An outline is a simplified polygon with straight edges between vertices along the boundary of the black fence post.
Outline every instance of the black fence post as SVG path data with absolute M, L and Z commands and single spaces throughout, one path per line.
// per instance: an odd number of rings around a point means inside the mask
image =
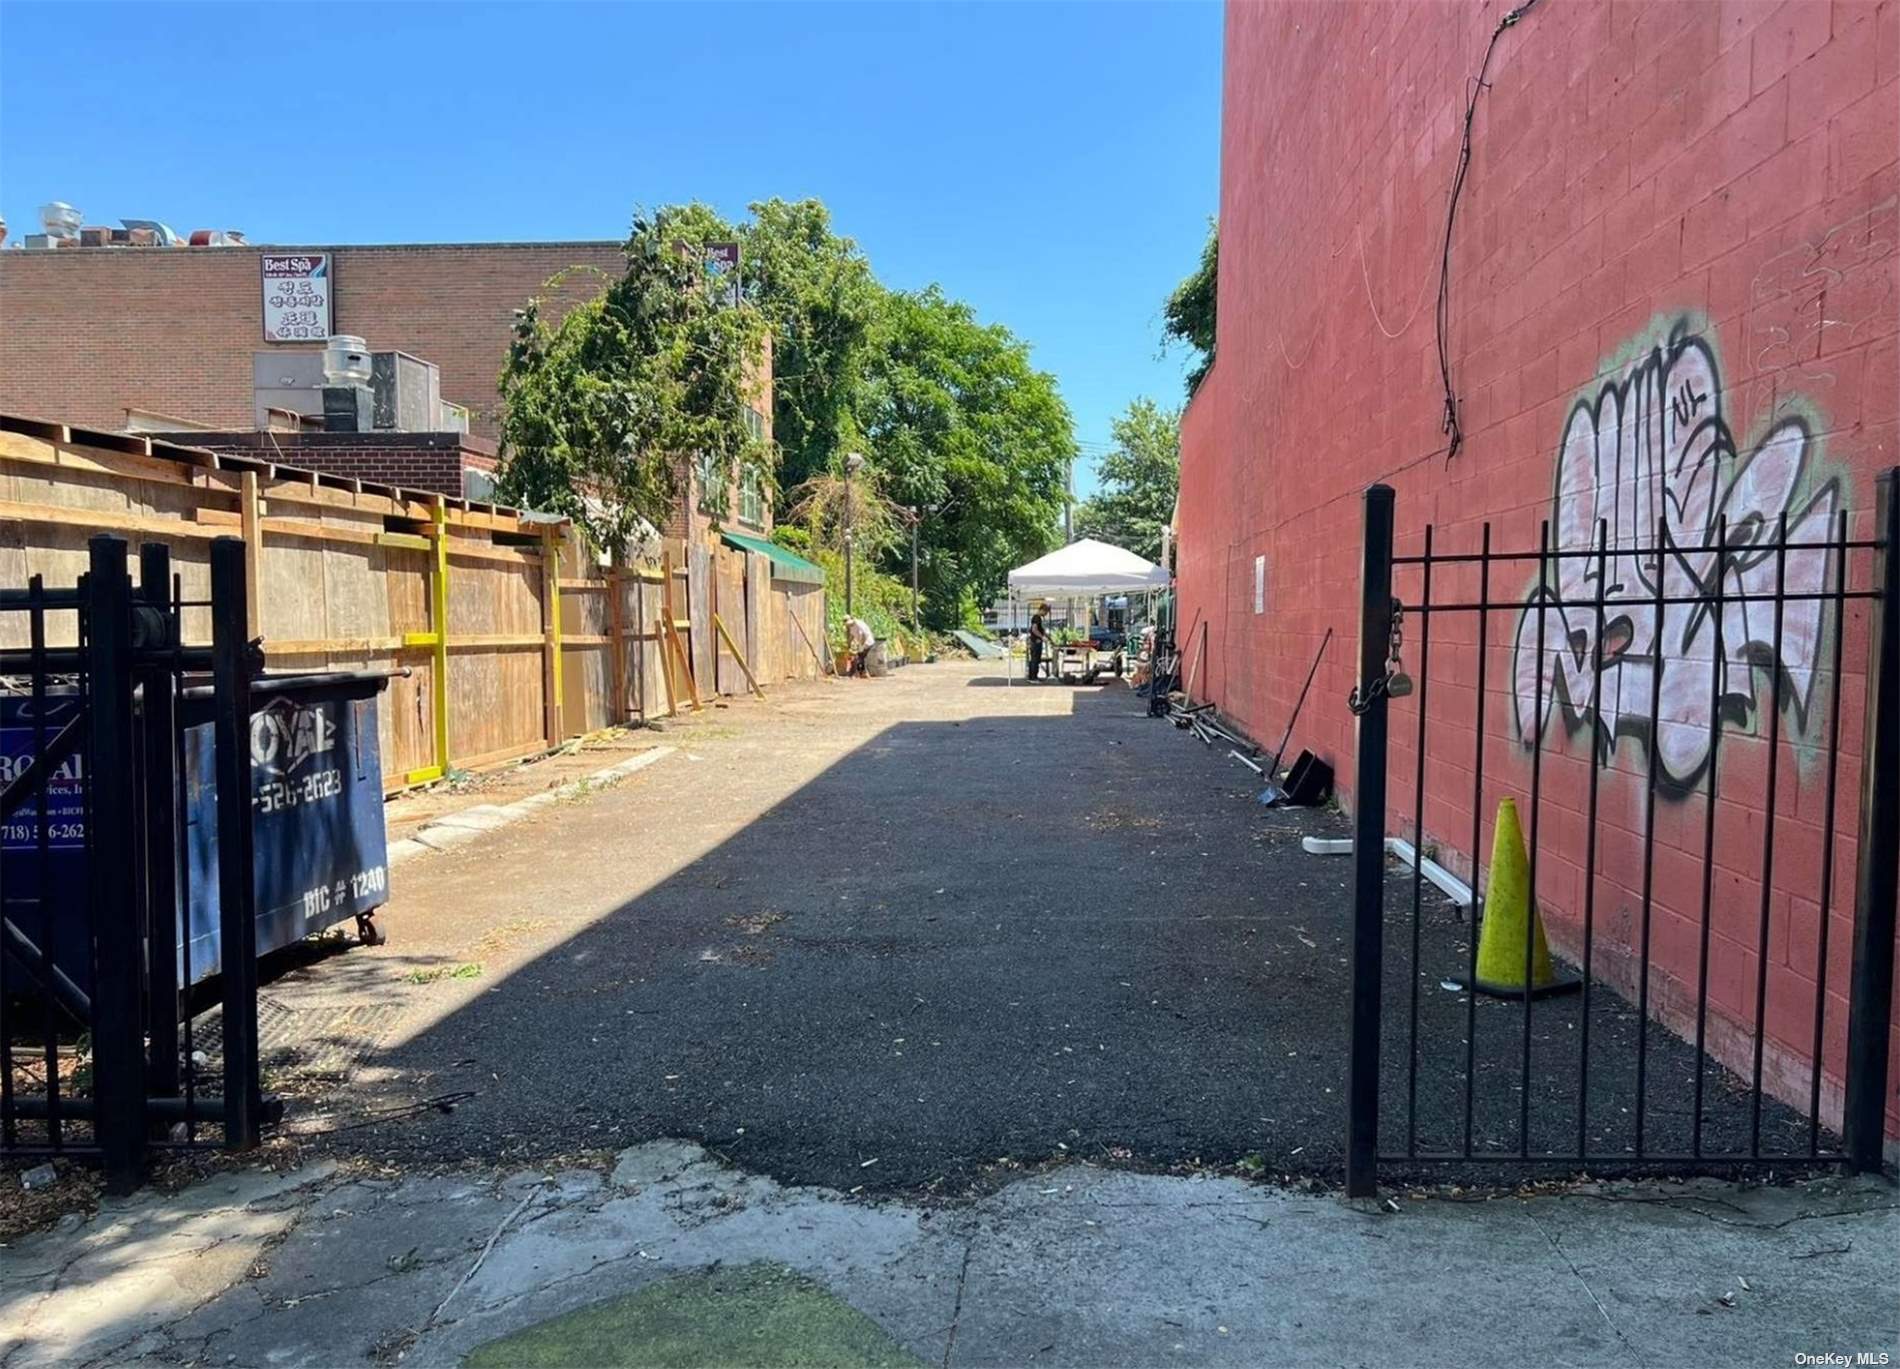
M 224 1075 L 223 1094 L 225 1145 L 231 1149 L 252 1149 L 259 1141 L 260 1093 L 256 1013 L 257 981 L 250 732 L 252 672 L 243 540 L 219 537 L 211 543 L 215 767 L 216 771 Z
M 175 771 L 176 665 L 166 649 L 176 646 L 169 547 L 162 543 L 147 543 L 140 547 L 140 576 L 135 640 L 144 655 L 139 669 L 141 745 L 142 856 L 146 905 L 146 976 L 149 1043 L 149 1080 L 153 1096 L 175 1097 L 180 1087 L 179 994 L 177 967 L 177 788 Z
M 1375 484 L 1365 491 L 1354 803 L 1354 919 L 1352 943 L 1346 1182 L 1348 1197 L 1370 1197 L 1376 1191 L 1379 1105 L 1387 743 L 1387 700 L 1384 688 L 1390 638 L 1394 493 L 1389 486 Z
M 109 1191 L 119 1195 L 137 1189 L 143 1177 L 146 1084 L 143 1039 L 141 948 L 144 939 L 133 849 L 135 834 L 134 750 L 132 720 L 132 613 L 126 542 L 117 536 L 99 535 L 89 540 L 89 571 L 85 590 L 87 707 L 90 733 L 86 767 L 88 876 L 94 979 L 91 1001 L 95 1126 Z
M 1878 477 L 1876 487 L 1874 585 L 1879 594 L 1870 614 L 1863 733 L 1863 788 L 1857 848 L 1856 899 L 1845 1073 L 1844 1142 L 1849 1167 L 1858 1172 L 1877 1172 L 1881 1166 L 1888 1077 L 1888 1038 L 1892 1013 L 1896 924 L 1896 893 L 1900 891 L 1900 673 L 1900 549 L 1893 544 L 1900 531 L 1900 474 L 1891 468 Z

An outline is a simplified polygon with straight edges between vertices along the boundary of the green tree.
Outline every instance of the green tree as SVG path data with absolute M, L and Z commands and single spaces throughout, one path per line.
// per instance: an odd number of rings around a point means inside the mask
M 1156 562 L 1161 555 L 1161 532 L 1171 517 L 1179 485 L 1179 409 L 1164 409 L 1145 397 L 1136 399 L 1112 425 L 1113 450 L 1101 459 L 1098 470 L 1098 493 L 1078 506 L 1075 519 L 1078 532 L 1125 548 Z
M 1067 465 L 1074 451 L 1073 420 L 1050 375 L 1032 367 L 1027 347 L 1004 327 L 979 323 L 971 309 L 933 286 L 919 292 L 887 292 L 871 341 L 867 380 L 859 397 L 858 418 L 868 460 L 879 469 L 881 491 L 897 505 L 920 509 L 920 575 L 933 626 L 967 623 L 1000 588 L 1009 569 L 1050 547 L 1066 498 Z M 893 570 L 907 563 L 908 547 L 900 543 L 887 560 Z
M 1217 223 L 1210 219 L 1208 234 L 1197 269 L 1180 283 L 1165 302 L 1163 312 L 1164 341 L 1183 343 L 1193 351 L 1196 358 L 1187 375 L 1187 390 L 1191 396 L 1213 364 L 1216 338 L 1218 258 L 1219 244 Z
M 757 472 L 770 486 L 774 464 L 770 445 L 751 435 L 746 420 L 767 328 L 760 310 L 747 303 L 732 305 L 707 272 L 706 243 L 731 239 L 733 230 L 705 206 L 694 204 L 636 213 L 626 250 L 627 270 L 598 297 L 570 311 L 556 326 L 546 323 L 535 300 L 520 315 L 503 373 L 500 495 L 512 503 L 571 516 L 602 547 L 624 547 L 643 520 L 660 524 L 677 496 L 686 458 L 718 471 Z
M 746 296 L 765 317 L 774 337 L 774 435 L 781 454 L 781 487 L 788 492 L 833 466 L 837 454 L 861 443 L 854 410 L 864 378 L 871 336 L 884 295 L 865 256 L 853 241 L 833 233 L 828 209 L 818 200 L 788 201 L 774 199 L 751 204 L 752 222 L 743 230 L 742 273 Z
M 938 627 L 969 620 L 1011 567 L 1049 548 L 1063 507 L 1074 427 L 1051 375 L 1033 368 L 1025 344 L 936 288 L 900 293 L 880 285 L 857 244 L 836 234 L 822 202 L 772 200 L 752 204 L 748 222 L 734 226 L 699 204 L 636 217 L 625 276 L 551 328 L 533 304 L 524 312 L 503 378 L 503 497 L 575 517 L 605 544 L 623 543 L 641 516 L 657 522 L 677 492 L 681 453 L 699 457 L 716 470 L 747 466 L 769 477 L 780 519 L 800 521 L 816 546 L 836 546 L 845 456 L 855 449 L 868 459 L 852 487 L 863 500 L 854 538 L 862 568 L 880 567 L 908 584 L 909 541 L 895 508 L 918 507 L 921 574 L 930 621 Z M 774 444 L 747 439 L 742 428 L 750 367 L 768 333 L 773 341 Z M 725 306 L 703 276 L 703 244 L 740 241 L 740 305 Z

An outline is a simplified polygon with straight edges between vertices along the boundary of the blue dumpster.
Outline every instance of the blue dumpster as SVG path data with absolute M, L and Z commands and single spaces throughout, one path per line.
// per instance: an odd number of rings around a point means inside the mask
M 0 913 L 40 948 L 51 942 L 55 962 L 88 993 L 91 985 L 90 940 L 82 903 L 87 877 L 84 814 L 85 797 L 82 758 L 75 754 L 57 766 L 47 784 L 45 864 L 41 866 L 39 810 L 33 802 L 0 822 Z M 37 718 L 31 695 L 0 695 L 0 787 L 10 784 L 36 754 L 40 721 L 49 742 L 81 711 L 79 696 L 66 691 L 45 697 L 43 719 Z M 42 888 L 52 892 L 52 902 L 41 905 Z
M 266 679 L 254 687 L 250 739 L 257 950 L 260 956 L 351 918 L 366 918 L 388 899 L 388 882 L 377 717 L 380 675 L 311 677 L 275 691 Z M 37 807 L 31 802 L 7 821 L 0 837 L 0 884 L 6 917 L 39 945 L 47 931 L 38 899 L 43 887 L 50 893 L 54 963 L 88 993 L 93 971 L 85 918 L 84 777 L 77 757 L 57 772 L 48 793 L 47 868 L 41 869 Z M 180 923 L 178 962 L 180 985 L 206 980 L 221 968 L 214 731 L 208 698 L 182 699 L 184 809 L 178 892 Z M 31 697 L 0 697 L 0 769 L 9 777 L 35 750 Z M 49 698 L 46 734 L 52 736 L 79 704 L 71 695 Z

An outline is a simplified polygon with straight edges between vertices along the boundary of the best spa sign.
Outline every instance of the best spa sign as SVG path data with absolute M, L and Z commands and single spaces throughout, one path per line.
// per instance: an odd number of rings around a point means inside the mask
M 324 341 L 331 333 L 332 274 L 330 253 L 262 255 L 263 336 L 270 343 Z

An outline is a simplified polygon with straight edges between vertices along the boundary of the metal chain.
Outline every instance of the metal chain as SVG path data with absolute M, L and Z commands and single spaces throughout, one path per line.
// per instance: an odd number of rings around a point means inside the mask
M 1403 674 L 1402 655 L 1404 605 L 1396 595 L 1391 599 L 1391 614 L 1386 673 L 1367 683 L 1354 686 L 1349 693 L 1347 704 L 1349 711 L 1356 716 L 1362 716 L 1379 697 L 1389 694 L 1393 678 Z

